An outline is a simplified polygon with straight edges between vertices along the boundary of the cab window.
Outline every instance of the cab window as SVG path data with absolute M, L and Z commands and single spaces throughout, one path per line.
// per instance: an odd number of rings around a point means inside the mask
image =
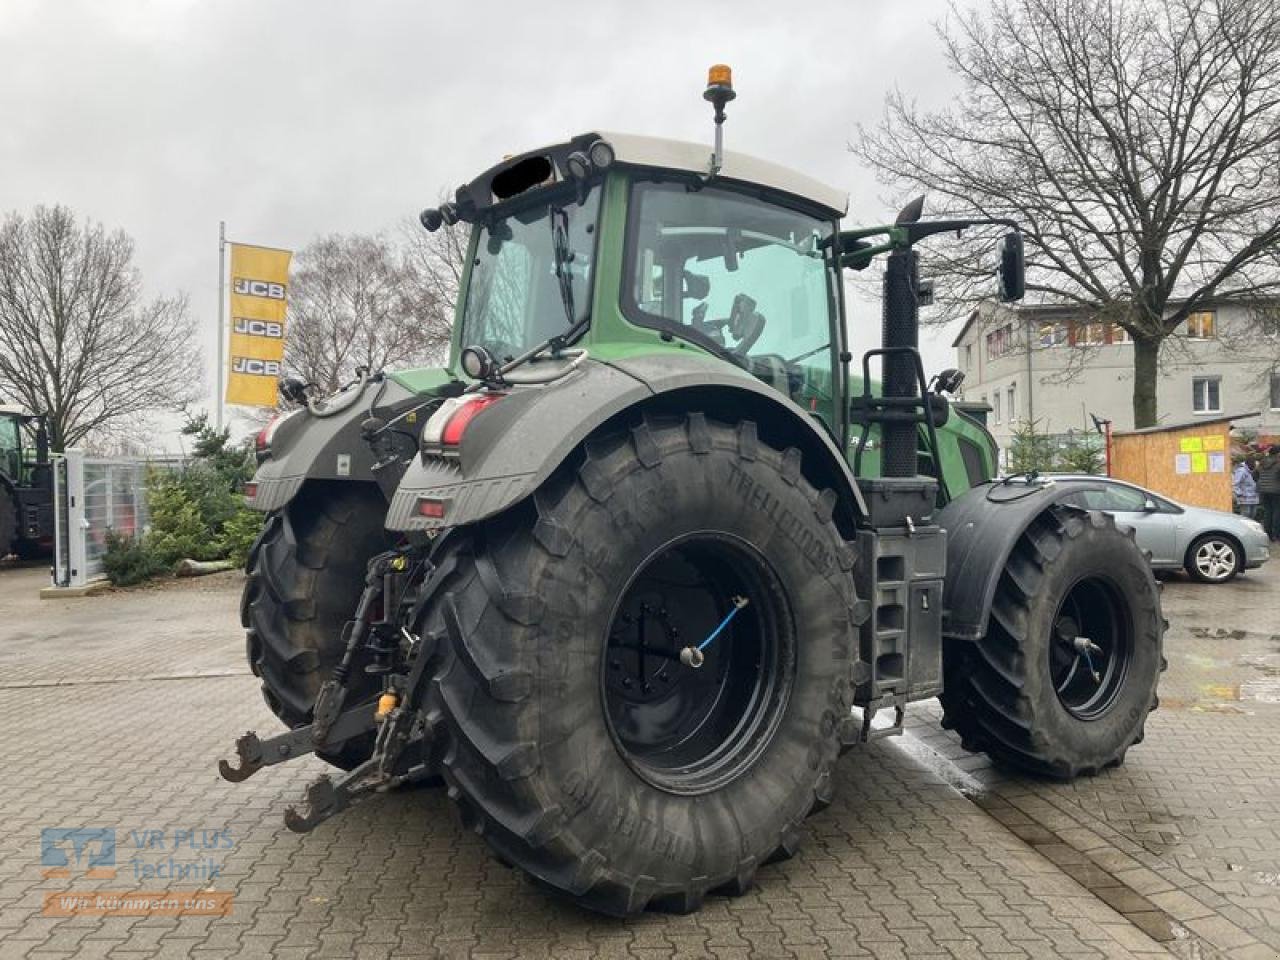
M 833 298 L 828 257 L 833 224 L 814 216 L 730 190 L 671 181 L 638 181 L 632 186 L 623 309 L 631 322 L 668 331 L 738 364 L 834 426 Z
M 21 470 L 21 463 L 18 421 L 14 418 L 0 415 L 0 471 L 11 477 L 17 477 Z

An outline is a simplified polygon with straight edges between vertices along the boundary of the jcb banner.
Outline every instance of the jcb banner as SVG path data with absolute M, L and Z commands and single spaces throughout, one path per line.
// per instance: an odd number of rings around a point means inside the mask
M 277 403 L 277 384 L 283 358 L 288 275 L 291 251 L 231 243 L 230 345 L 230 365 L 225 402 L 232 404 L 272 407 Z

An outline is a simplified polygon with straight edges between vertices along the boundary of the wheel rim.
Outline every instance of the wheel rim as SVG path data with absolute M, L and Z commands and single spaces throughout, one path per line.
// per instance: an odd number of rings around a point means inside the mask
M 1234 572 L 1237 560 L 1234 547 L 1228 542 L 1215 539 L 1204 542 L 1197 548 L 1194 561 L 1196 568 L 1201 575 L 1210 580 L 1224 580 Z
M 1059 700 L 1070 714 L 1082 720 L 1098 720 L 1111 709 L 1123 687 L 1134 652 L 1133 627 L 1117 587 L 1110 580 L 1100 577 L 1086 577 L 1076 582 L 1063 598 L 1055 615 L 1050 648 L 1050 668 L 1052 681 Z
M 600 683 L 605 716 L 616 747 L 633 770 L 645 780 L 671 793 L 694 794 L 717 790 L 746 771 L 768 744 L 785 708 L 795 670 L 794 631 L 784 588 L 766 559 L 747 543 L 725 534 L 702 532 L 678 538 L 658 549 L 641 565 L 623 589 L 611 615 L 602 659 Z M 704 641 L 733 609 L 735 596 L 748 601 L 703 651 L 704 664 L 696 669 L 681 662 L 681 650 Z

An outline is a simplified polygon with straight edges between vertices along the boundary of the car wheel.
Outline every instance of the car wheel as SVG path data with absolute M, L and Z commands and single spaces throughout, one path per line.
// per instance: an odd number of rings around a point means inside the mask
M 1197 581 L 1207 583 L 1221 583 L 1233 579 L 1239 572 L 1242 567 L 1242 557 L 1240 549 L 1234 541 L 1227 537 L 1219 534 L 1210 534 L 1198 538 L 1188 550 L 1185 567 L 1189 575 Z

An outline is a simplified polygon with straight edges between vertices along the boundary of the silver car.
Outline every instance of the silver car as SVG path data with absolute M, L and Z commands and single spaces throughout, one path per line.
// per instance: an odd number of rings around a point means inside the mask
M 1138 546 L 1150 552 L 1152 566 L 1157 570 L 1184 570 L 1195 580 L 1210 583 L 1227 582 L 1244 570 L 1258 567 L 1269 559 L 1269 541 L 1261 524 L 1232 513 L 1180 504 L 1138 486 L 1110 478 L 1072 475 L 1052 477 L 1059 484 L 1100 486 L 1094 490 L 1083 489 L 1067 497 L 1065 503 L 1111 513 L 1119 524 L 1133 528 Z

